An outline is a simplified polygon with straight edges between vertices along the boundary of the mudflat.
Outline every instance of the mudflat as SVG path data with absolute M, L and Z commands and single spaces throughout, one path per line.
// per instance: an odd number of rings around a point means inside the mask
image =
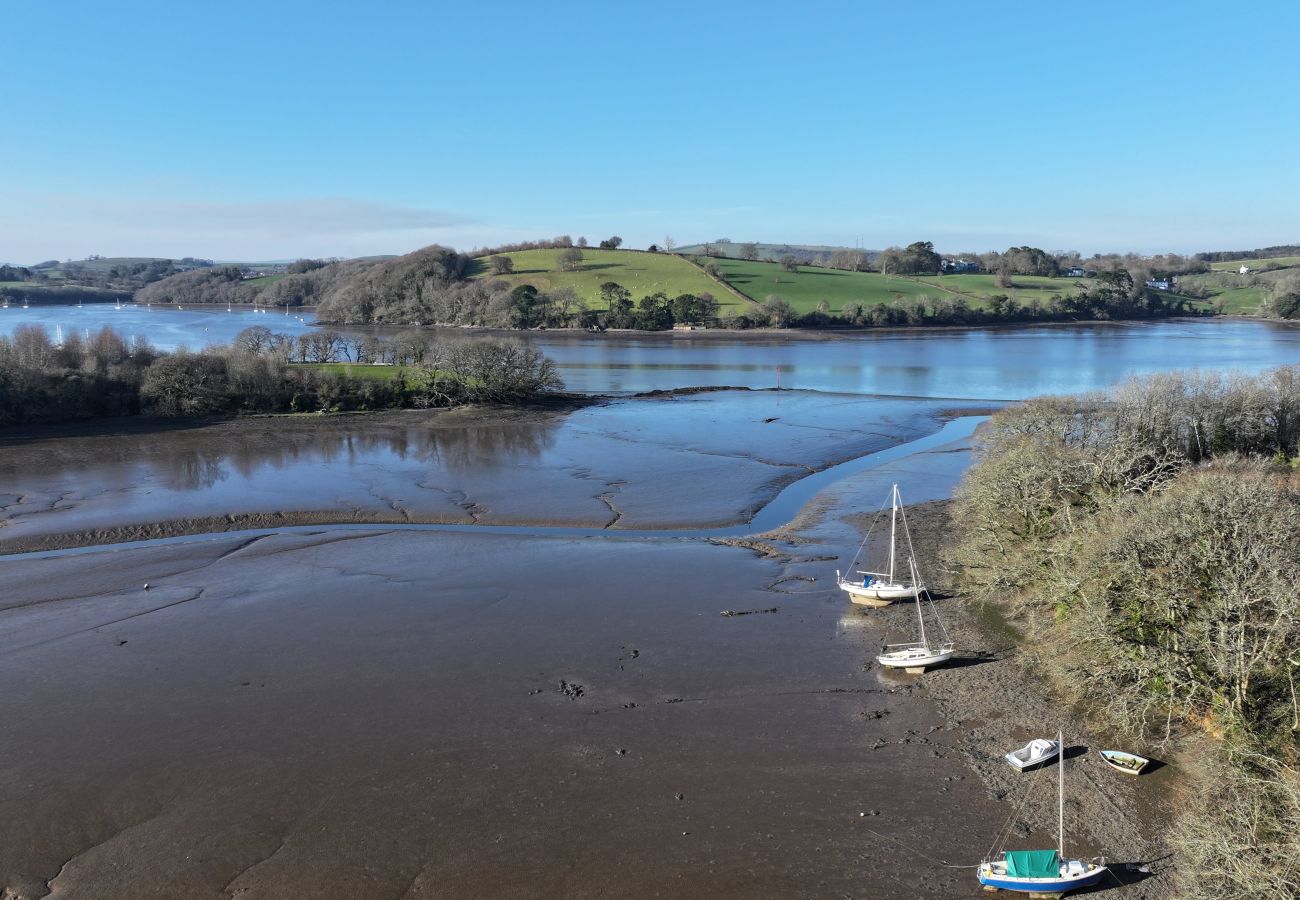
M 1054 810 L 1012 808 L 977 756 L 1009 750 L 972 743 L 979 725 L 965 710 L 998 704 L 1014 664 L 971 631 L 968 664 L 940 677 L 988 687 L 930 697 L 935 680 L 884 675 L 869 662 L 880 642 L 905 628 L 910 608 L 858 611 L 844 601 L 831 580 L 860 539 L 851 514 L 878 500 L 891 479 L 916 500 L 945 495 L 965 461 L 960 445 L 899 461 L 827 490 L 787 528 L 731 546 L 706 539 L 397 532 L 375 527 L 211 539 L 49 558 L 0 560 L 0 771 L 0 883 L 13 898 L 566 897 L 977 897 L 972 869 L 1005 822 L 1021 829 L 1031 844 L 1053 845 Z M 890 412 L 840 431 L 795 418 L 777 461 L 823 465 L 876 434 L 893 443 L 931 414 L 903 421 Z M 1118 829 L 1071 810 L 1086 846 L 1146 859 L 1122 795 Z M 693 441 L 700 459 L 724 443 L 749 451 L 725 458 L 740 470 L 756 463 L 752 439 L 765 415 L 721 441 Z M 620 425 L 626 443 L 682 443 L 658 430 L 641 437 Z M 1124 896 L 1157 896 L 1154 879 L 1124 889 Z M 724 506 L 711 501 L 677 511 L 685 520 Z M 783 472 L 730 511 L 769 496 Z M 1002 681 L 963 679 L 998 667 Z

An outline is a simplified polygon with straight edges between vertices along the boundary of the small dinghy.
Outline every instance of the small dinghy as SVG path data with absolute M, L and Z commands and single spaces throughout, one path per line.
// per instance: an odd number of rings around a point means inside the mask
M 909 555 L 913 553 L 905 515 L 903 510 L 897 485 L 892 487 L 891 500 L 892 505 L 888 564 L 879 571 L 857 570 L 858 578 L 846 578 L 840 571 L 836 571 L 838 586 L 846 592 L 853 603 L 874 607 L 883 607 L 925 590 L 924 586 L 914 579 L 909 582 L 896 576 L 898 524 L 901 518 Z M 871 532 L 875 525 L 874 520 L 849 568 L 854 567 L 871 537 Z M 883 506 L 877 518 L 883 511 Z
M 1117 750 L 1100 750 L 1099 752 L 1104 761 L 1113 768 L 1126 774 L 1137 775 L 1149 764 L 1150 759 L 1134 754 Z
M 1046 761 L 1060 752 L 1058 741 L 1047 739 L 1034 739 L 1028 744 L 1005 755 L 1006 761 L 1015 768 L 1022 770 L 1035 766 Z

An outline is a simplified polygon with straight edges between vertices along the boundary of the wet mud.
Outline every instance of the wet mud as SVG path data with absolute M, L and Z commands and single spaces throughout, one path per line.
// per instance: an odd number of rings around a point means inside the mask
M 969 457 L 961 439 L 851 475 L 825 489 L 785 527 L 746 539 L 570 537 L 324 529 L 0 562 L 0 888 L 18 898 L 429 898 L 592 897 L 831 898 L 979 896 L 972 867 L 1013 812 L 994 762 L 1020 720 L 971 712 L 997 707 L 1018 675 L 975 626 L 957 622 L 970 653 L 995 661 L 914 677 L 885 675 L 870 662 L 880 643 L 905 629 L 910 608 L 863 611 L 846 603 L 832 581 L 859 541 L 856 511 L 875 508 L 893 480 L 916 502 L 947 496 Z M 503 447 L 467 434 L 442 442 L 391 422 L 419 452 L 402 456 L 391 434 L 376 440 L 402 478 L 408 457 L 479 505 L 478 522 L 502 516 L 512 492 L 536 485 L 558 517 L 607 522 L 606 494 L 635 521 L 704 521 L 743 514 L 801 466 L 803 472 L 937 427 L 933 405 L 824 397 L 775 409 L 743 394 L 669 398 L 649 420 L 620 405 L 509 424 L 529 431 Z M 194 429 L 194 445 L 91 439 L 83 447 L 29 443 L 28 469 L 8 468 L 66 491 L 70 467 L 92 459 L 127 472 L 115 500 L 53 499 L 28 538 L 101 530 L 101 510 L 132 501 L 131 477 L 158 491 L 163 460 L 216 441 L 222 473 L 259 472 L 259 455 L 238 466 L 223 434 Z M 1098 831 L 1091 806 L 1068 811 L 1091 848 L 1149 856 L 1123 795 L 1095 775 L 1129 830 Z M 372 447 L 356 434 L 341 437 L 311 495 L 347 487 Z M 259 488 L 226 495 L 223 516 L 258 516 Z M 924 542 L 943 535 L 941 509 L 913 519 Z M 1015 813 L 1034 841 L 1044 829 L 1042 803 Z M 1157 897 L 1158 877 L 1115 894 Z M 303 468 L 316 468 L 319 442 L 304 442 Z M 294 434 L 273 432 L 253 444 L 283 446 Z M 204 493 L 170 493 L 171 509 Z M 265 486 L 294 468 L 272 467 Z M 365 516 L 386 509 L 372 495 Z

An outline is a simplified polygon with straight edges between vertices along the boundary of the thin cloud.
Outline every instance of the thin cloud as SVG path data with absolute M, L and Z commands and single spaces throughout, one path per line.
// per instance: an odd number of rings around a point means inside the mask
M 306 252 L 340 255 L 404 251 L 425 244 L 451 240 L 481 224 L 476 218 L 455 212 L 346 197 L 304 198 L 246 201 L 220 201 L 150 197 L 115 197 L 71 195 L 45 195 L 23 197 L 22 216 L 0 212 L 0 244 L 8 245 L 5 255 L 19 258 L 74 255 L 93 251 L 107 255 L 148 253 L 262 258 Z
M 113 219 L 119 226 L 153 228 L 160 226 L 194 227 L 207 231 L 229 228 L 250 229 L 274 233 L 343 234 L 359 232 L 400 231 L 445 228 L 470 224 L 477 221 L 470 217 L 445 211 L 410 207 L 354 198 L 298 198 L 263 201 L 239 201 L 223 202 L 163 199 L 111 199 L 95 197 L 54 196 L 48 199 L 49 212 L 93 219 Z

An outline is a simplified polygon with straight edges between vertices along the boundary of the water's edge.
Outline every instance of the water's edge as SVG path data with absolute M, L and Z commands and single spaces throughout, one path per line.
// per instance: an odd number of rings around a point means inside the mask
M 213 532 L 48 550 L 0 554 L 0 561 L 58 558 L 105 552 L 220 540 L 258 537 L 276 534 L 307 534 L 366 531 L 377 532 L 413 531 L 424 532 L 477 533 L 521 536 L 620 539 L 706 539 L 752 535 L 770 532 L 792 522 L 804 506 L 823 489 L 840 480 L 914 454 L 921 453 L 969 437 L 988 416 L 961 416 L 952 419 L 931 434 L 838 464 L 794 481 L 781 490 L 746 523 L 716 528 L 684 529 L 628 529 L 554 526 L 391 523 L 361 523 L 302 525 Z

